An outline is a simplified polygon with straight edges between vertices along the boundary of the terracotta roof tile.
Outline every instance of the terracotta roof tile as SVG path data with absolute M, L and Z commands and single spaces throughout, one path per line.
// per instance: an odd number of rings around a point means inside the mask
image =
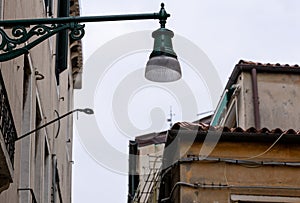
M 258 131 L 260 133 L 270 133 L 270 130 L 267 128 L 263 128 Z
M 271 133 L 283 133 L 283 130 L 279 128 L 278 128 L 271 130 Z
M 295 68 L 299 68 L 299 65 L 297 64 L 293 65 L 285 64 L 275 63 L 277 64 L 266 63 L 256 62 L 250 61 L 240 60 L 238 64 L 236 65 L 243 65 L 256 66 L 271 67 L 284 67 Z
M 258 131 L 256 128 L 252 127 L 248 129 L 247 128 L 246 132 L 253 133 L 257 133 Z
M 179 130 L 180 127 L 183 130 L 196 130 L 200 132 L 206 132 L 210 130 L 222 130 L 222 132 L 243 133 L 265 134 L 283 134 L 281 133 L 295 135 L 300 135 L 300 131 L 296 131 L 295 129 L 291 129 L 285 130 L 279 128 L 273 129 L 271 129 L 271 130 L 265 127 L 260 129 L 257 129 L 253 127 L 247 128 L 249 129 L 244 129 L 240 127 L 232 128 L 227 127 L 227 126 L 222 127 L 220 126 L 214 127 L 207 125 L 209 124 L 201 123 L 179 122 L 174 124 L 171 130 Z
M 286 131 L 286 134 L 297 134 L 297 133 L 294 129 L 290 129 Z
M 223 132 L 231 132 L 231 129 L 225 126 L 223 129 Z
M 158 144 L 165 143 L 167 138 L 167 133 L 165 130 L 164 132 L 156 133 L 152 133 L 139 136 L 135 138 L 135 141 L 138 145 L 138 147 L 149 146 L 147 145 Z
M 251 134 L 259 136 L 262 135 L 281 134 L 283 133 L 289 135 L 300 135 L 300 130 L 298 131 L 297 131 L 293 129 L 285 130 L 278 128 L 270 130 L 271 129 L 265 128 L 257 129 L 253 127 L 247 128 L 249 129 L 244 129 L 240 127 L 235 128 L 223 127 L 219 126 L 215 127 L 209 125 L 205 123 L 177 122 L 172 126 L 171 131 L 173 130 L 178 131 L 182 130 L 187 132 L 190 131 L 196 132 L 194 131 L 205 133 L 209 131 L 217 131 L 227 133 L 236 133 L 242 136 L 245 132 L 245 135 L 251 135 Z M 164 143 L 168 140 L 167 139 L 168 134 L 166 130 L 165 132 L 157 133 L 152 133 L 136 137 L 135 141 L 138 143 L 139 147 L 142 147 L 147 145 Z
M 178 122 L 174 124 L 172 128 L 177 128 L 175 129 L 182 128 L 186 130 L 192 130 L 207 131 L 209 129 L 209 125 L 205 123 L 198 123 L 182 122 Z
M 226 87 L 228 89 L 234 84 L 235 84 L 237 79 L 241 72 L 251 72 L 254 67 L 258 72 L 263 72 L 278 73 L 282 74 L 283 73 L 300 74 L 300 69 L 298 64 L 293 65 L 276 63 L 272 64 L 273 63 L 265 63 L 249 61 L 244 60 L 240 60 L 235 66 L 233 71 L 230 76 L 227 84 Z
M 239 127 L 235 128 L 233 128 L 232 127 L 231 132 L 245 132 L 245 130 L 243 128 Z

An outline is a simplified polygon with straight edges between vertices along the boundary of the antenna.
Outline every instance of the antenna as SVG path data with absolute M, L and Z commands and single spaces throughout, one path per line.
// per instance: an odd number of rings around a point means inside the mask
M 169 116 L 170 116 L 167 120 L 167 122 L 171 123 L 169 124 L 171 128 L 173 124 L 173 116 L 175 116 L 175 113 L 173 113 L 172 108 L 172 106 L 170 106 L 170 111 Z

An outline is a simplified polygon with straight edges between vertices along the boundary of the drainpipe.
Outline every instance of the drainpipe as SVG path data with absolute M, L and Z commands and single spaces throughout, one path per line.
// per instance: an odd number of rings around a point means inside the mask
M 254 115 L 254 119 L 255 127 L 256 129 L 260 129 L 260 119 L 259 102 L 258 92 L 257 77 L 257 72 L 255 68 L 254 67 L 251 71 L 252 84 L 253 98 Z

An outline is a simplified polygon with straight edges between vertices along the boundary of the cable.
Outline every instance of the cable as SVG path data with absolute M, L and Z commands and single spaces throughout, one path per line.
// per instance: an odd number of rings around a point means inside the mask
M 196 189 L 225 189 L 229 188 L 238 189 L 264 189 L 283 190 L 300 190 L 300 187 L 292 187 L 276 186 L 260 185 L 256 186 L 248 185 L 226 185 L 219 183 L 221 184 L 214 184 L 196 183 L 178 182 L 173 186 L 173 187 L 170 193 L 169 197 L 167 197 L 161 200 L 161 202 L 163 202 L 170 201 L 173 196 L 175 189 L 179 186 L 183 186 L 190 187 Z
M 55 138 L 57 138 L 59 134 L 60 130 L 60 120 L 58 120 L 58 127 L 57 132 Z M 59 114 L 57 110 L 55 110 L 55 112 L 57 116 L 58 118 L 59 116 Z
M 193 158 L 183 158 L 173 164 L 174 165 L 172 165 L 168 167 L 172 167 L 176 164 L 186 163 L 190 162 L 194 162 L 199 161 L 205 163 L 210 163 L 223 162 L 231 164 L 238 164 L 238 165 L 250 168 L 265 166 L 283 166 L 296 167 L 300 167 L 300 162 L 290 162 L 270 161 L 256 161 L 242 160 L 238 159 L 224 158 L 208 157 L 204 159 L 197 159 L 197 157 Z
M 262 167 L 263 164 L 243 164 L 239 163 L 239 165 L 247 168 L 255 168 Z
M 227 165 L 225 161 L 224 166 L 225 164 L 224 169 L 224 176 L 226 184 L 227 185 L 229 185 L 227 177 L 227 169 L 226 165 Z
M 282 137 L 287 131 L 284 131 L 276 140 L 268 149 L 261 153 L 257 155 L 243 159 L 244 160 L 248 160 L 256 158 L 261 156 L 265 154 L 271 150 L 275 145 Z

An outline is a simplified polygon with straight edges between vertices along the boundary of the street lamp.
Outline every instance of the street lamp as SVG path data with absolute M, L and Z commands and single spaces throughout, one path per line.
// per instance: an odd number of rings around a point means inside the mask
M 94 114 L 94 111 L 93 110 L 89 108 L 84 108 L 86 109 L 75 109 L 61 116 L 59 116 L 55 119 L 51 120 L 53 121 L 48 122 L 43 125 L 40 126 L 33 130 L 28 132 L 17 138 L 11 141 L 14 142 L 15 142 L 24 138 L 41 129 L 44 128 L 49 125 L 61 120 L 63 118 L 72 114 L 76 112 L 81 112 L 89 115 Z
M 28 53 L 29 50 L 47 39 L 63 30 L 70 30 L 70 37 L 75 40 L 81 40 L 85 33 L 84 25 L 79 23 L 90 22 L 120 21 L 129 20 L 159 19 L 161 27 L 152 33 L 152 35 L 155 40 L 154 49 L 150 56 L 148 63 L 147 61 L 145 76 L 149 80 L 157 82 L 168 82 L 175 81 L 181 78 L 181 71 L 179 62 L 178 62 L 176 54 L 173 49 L 171 39 L 174 35 L 172 31 L 165 28 L 166 21 L 170 14 L 168 14 L 164 8 L 164 4 L 162 3 L 159 13 L 141 14 L 112 15 L 104 16 L 69 17 L 34 19 L 4 20 L 0 21 L 0 33 L 1 38 L 0 47 L 1 54 L 0 55 L 0 62 L 8 61 L 24 54 Z M 9 34 L 6 33 L 7 28 L 11 30 Z

